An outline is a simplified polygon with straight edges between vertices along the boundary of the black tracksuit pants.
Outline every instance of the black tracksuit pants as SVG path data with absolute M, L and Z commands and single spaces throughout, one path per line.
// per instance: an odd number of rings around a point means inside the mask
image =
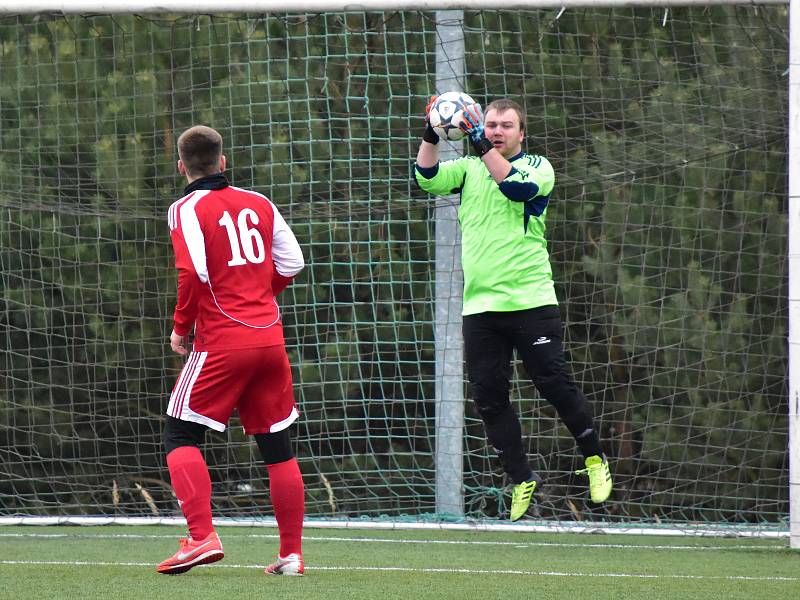
M 533 475 L 523 448 L 520 421 L 509 399 L 512 353 L 515 348 L 527 372 L 540 394 L 556 408 L 561 419 L 575 438 L 585 456 L 600 454 L 599 439 L 594 429 L 592 413 L 584 395 L 575 383 L 567 368 L 563 349 L 562 324 L 558 306 L 545 306 L 532 309 L 508 312 L 488 312 L 464 316 L 463 325 L 466 364 L 474 402 L 484 423 L 489 442 L 494 446 L 507 473 L 517 484 L 527 480 Z

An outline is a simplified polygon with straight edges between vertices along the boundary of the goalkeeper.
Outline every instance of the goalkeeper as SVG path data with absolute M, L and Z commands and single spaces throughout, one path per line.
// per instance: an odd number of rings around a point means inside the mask
M 505 98 L 488 104 L 484 118 L 480 105 L 469 105 L 460 126 L 468 136 L 476 155 L 439 163 L 438 136 L 428 122 L 415 164 L 415 178 L 424 191 L 438 195 L 460 193 L 461 200 L 458 215 L 462 233 L 462 260 L 464 275 L 463 332 L 467 371 L 475 403 L 488 438 L 499 457 L 506 473 L 514 482 L 510 517 L 513 522 L 525 515 L 534 493 L 539 491 L 543 481 L 531 467 L 523 447 L 520 421 L 509 399 L 512 352 L 514 348 L 540 394 L 553 405 L 584 455 L 586 468 L 578 473 L 588 474 L 591 500 L 598 504 L 608 499 L 612 489 L 611 475 L 587 401 L 568 371 L 562 345 L 562 327 L 545 236 L 545 218 L 555 180 L 553 168 L 545 157 L 523 153 L 525 113 L 517 103 Z M 433 101 L 426 108 L 426 122 Z

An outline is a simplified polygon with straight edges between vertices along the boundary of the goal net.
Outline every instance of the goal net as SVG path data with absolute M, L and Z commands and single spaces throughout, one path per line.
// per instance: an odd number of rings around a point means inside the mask
M 435 88 L 438 13 L 409 11 L 275 14 L 34 16 L 0 14 L 0 515 L 178 516 L 160 442 L 162 414 L 182 362 L 167 347 L 176 287 L 165 210 L 183 189 L 176 171 L 176 137 L 194 123 L 210 124 L 223 134 L 232 182 L 262 192 L 275 202 L 299 238 L 308 266 L 282 297 L 287 341 L 302 417 L 294 432 L 311 517 L 435 519 L 435 205 L 449 200 L 430 198 L 412 183 L 411 168 L 420 140 L 424 107 Z M 465 91 L 482 103 L 509 95 L 528 110 L 525 150 L 549 157 L 558 176 L 547 219 L 550 248 L 572 373 L 592 403 L 615 476 L 614 500 L 599 508 L 589 504 L 574 442 L 517 364 L 512 392 L 534 468 L 546 475 L 547 486 L 534 516 L 542 520 L 784 527 L 788 512 L 786 369 L 786 218 L 788 19 L 787 6 L 481 11 L 463 12 Z M 269 512 L 265 468 L 235 418 L 224 434 L 209 433 L 205 454 L 211 469 L 215 515 L 257 518 Z M 469 401 L 465 410 L 462 494 L 466 518 L 496 519 L 508 510 L 506 482 Z

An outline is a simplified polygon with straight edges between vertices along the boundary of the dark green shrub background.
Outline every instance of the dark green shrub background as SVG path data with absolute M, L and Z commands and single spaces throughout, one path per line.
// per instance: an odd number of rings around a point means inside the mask
M 166 346 L 175 288 L 165 213 L 183 189 L 175 168 L 175 139 L 195 122 L 213 125 L 224 135 L 232 182 L 268 194 L 291 223 L 309 264 L 283 298 L 287 338 L 303 417 L 296 430 L 297 447 L 308 490 L 308 513 L 318 516 L 424 515 L 434 512 L 433 200 L 409 179 L 427 97 L 435 91 L 435 14 L 386 12 L 291 15 L 0 17 L 0 327 L 0 514 L 177 514 L 160 448 L 160 419 L 181 364 Z M 508 95 L 528 110 L 526 149 L 549 157 L 558 178 L 548 218 L 551 251 L 574 374 L 593 404 L 616 472 L 616 500 L 601 510 L 588 507 L 572 441 L 524 376 L 513 385 L 534 463 L 549 479 L 539 515 L 547 518 L 744 523 L 781 521 L 787 512 L 786 433 L 786 231 L 787 7 L 708 8 L 647 10 L 470 12 L 463 17 L 468 91 L 481 102 Z M 226 434 L 208 436 L 216 510 L 223 516 L 260 515 L 269 511 L 263 467 L 235 421 Z M 493 517 L 502 509 L 502 478 L 472 407 L 466 408 L 465 501 L 469 515 Z

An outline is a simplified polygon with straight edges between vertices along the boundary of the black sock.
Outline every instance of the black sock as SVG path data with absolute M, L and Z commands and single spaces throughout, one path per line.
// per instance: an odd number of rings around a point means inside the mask
M 576 437 L 576 442 L 579 447 L 581 452 L 585 458 L 595 455 L 602 455 L 598 433 L 592 428 L 590 428 L 585 430 Z
M 489 442 L 493 445 L 506 473 L 517 484 L 527 481 L 532 477 L 533 473 L 529 465 L 526 454 L 523 448 L 521 426 L 518 417 L 513 408 L 510 404 L 503 412 L 490 418 L 484 417 L 484 424 Z

